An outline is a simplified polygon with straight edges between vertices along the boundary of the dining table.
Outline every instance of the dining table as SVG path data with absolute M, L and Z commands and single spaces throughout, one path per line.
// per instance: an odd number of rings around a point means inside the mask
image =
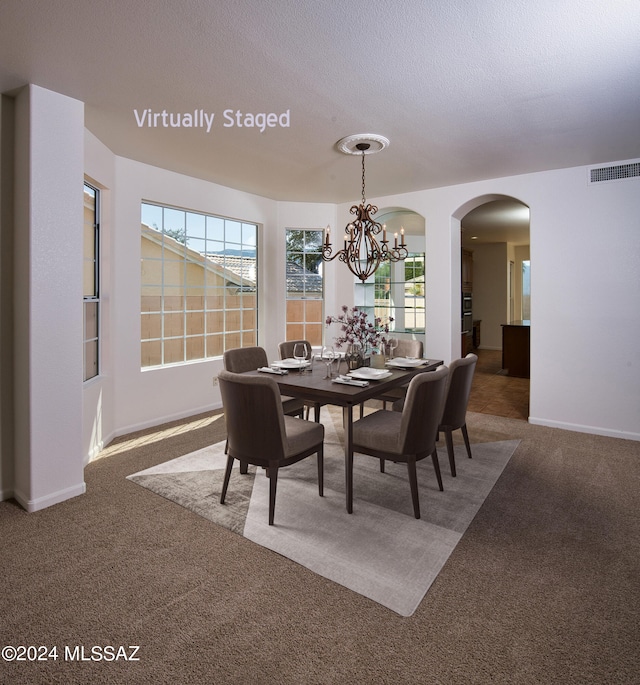
M 406 368 L 388 367 L 389 374 L 376 380 L 370 380 L 364 385 L 354 385 L 338 382 L 338 377 L 327 378 L 325 363 L 310 363 L 297 369 L 289 369 L 281 375 L 275 372 L 271 376 L 278 385 L 281 394 L 313 403 L 327 404 L 343 407 L 345 475 L 347 513 L 352 513 L 353 489 L 352 475 L 353 449 L 353 423 L 354 407 L 361 405 L 367 400 L 374 399 L 392 388 L 408 384 L 413 377 L 420 373 L 433 371 L 443 364 L 443 360 L 423 359 L 419 365 L 415 360 Z M 264 375 L 261 370 L 245 371 L 243 375 Z

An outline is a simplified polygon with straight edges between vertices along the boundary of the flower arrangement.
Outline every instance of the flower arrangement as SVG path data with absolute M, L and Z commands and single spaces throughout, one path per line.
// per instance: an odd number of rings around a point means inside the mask
M 327 316 L 326 325 L 337 323 L 341 325 L 341 335 L 335 338 L 336 347 L 340 348 L 345 344 L 360 343 L 363 351 L 382 345 L 386 345 L 388 341 L 386 336 L 389 332 L 389 323 L 394 320 L 390 317 L 388 323 L 382 324 L 381 318 L 377 317 L 372 322 L 368 320 L 367 313 L 355 307 L 350 309 L 343 304 L 341 314 L 337 316 Z

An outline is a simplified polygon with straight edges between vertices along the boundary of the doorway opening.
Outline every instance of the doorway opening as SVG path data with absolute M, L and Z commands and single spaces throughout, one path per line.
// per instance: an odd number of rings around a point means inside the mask
M 484 202 L 479 197 L 479 203 L 460 218 L 462 285 L 463 315 L 471 320 L 461 325 L 461 356 L 472 350 L 479 358 L 469 403 L 469 410 L 478 412 L 527 420 L 529 412 L 529 337 L 518 346 L 517 355 L 526 356 L 526 364 L 517 368 L 509 363 L 512 351 L 505 355 L 503 348 L 503 330 L 512 331 L 514 326 L 520 326 L 528 333 L 530 326 L 530 219 L 528 206 L 515 198 L 503 196 L 488 196 Z M 468 273 L 473 276 L 469 283 Z

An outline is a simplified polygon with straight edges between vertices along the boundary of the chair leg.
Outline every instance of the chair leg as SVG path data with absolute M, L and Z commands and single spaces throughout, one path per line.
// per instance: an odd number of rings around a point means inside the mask
M 315 403 L 314 406 L 314 421 L 317 423 L 321 422 L 320 421 L 320 415 L 321 407 L 320 403 Z
M 465 422 L 461 428 L 468 456 L 471 460 L 472 457 L 467 429 L 466 424 Z
M 411 492 L 414 512 L 415 519 L 420 519 L 420 511 L 418 489 L 416 466 L 415 459 L 407 462 L 408 473 Z
M 317 455 L 318 482 L 319 494 L 320 498 L 323 496 L 324 482 L 324 466 L 323 449 L 323 445 L 321 444 L 318 450 Z
M 381 458 L 380 461 L 380 471 L 381 473 L 385 473 L 385 460 Z
M 310 412 L 310 405 L 306 405 L 306 420 L 309 420 Z
M 248 472 L 248 462 L 246 462 L 240 461 L 240 473 L 243 474 L 247 474 Z
M 233 456 L 228 455 L 227 461 L 220 500 L 220 504 L 224 504 L 230 478 L 234 460 Z
M 432 454 L 432 458 L 434 469 L 439 487 L 439 491 L 443 491 L 443 485 L 439 463 L 438 452 L 437 454 L 437 447 Z
M 363 418 L 364 412 L 364 402 L 362 403 L 360 403 L 360 411 L 359 418 Z
M 452 477 L 456 477 L 456 472 L 454 450 L 452 436 L 452 432 L 449 428 L 444 430 L 445 433 L 446 443 L 450 466 L 451 472 Z
M 268 468 L 269 486 L 269 525 L 274 525 L 274 518 L 276 495 L 278 472 L 278 467 L 274 465 Z

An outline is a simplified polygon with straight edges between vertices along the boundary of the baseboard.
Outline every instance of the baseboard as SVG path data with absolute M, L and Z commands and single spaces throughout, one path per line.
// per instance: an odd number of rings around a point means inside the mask
M 30 513 L 38 511 L 83 494 L 86 492 L 86 484 L 83 482 L 79 484 L 34 500 L 30 500 L 22 493 L 15 491 L 12 495 L 24 509 Z
M 129 425 L 117 430 L 110 436 L 109 440 L 125 435 L 175 421 L 180 420 L 223 408 L 221 402 L 217 402 L 200 408 L 178 413 L 173 415 L 155 418 L 147 421 Z M 107 445 L 108 443 L 105 439 L 104 444 Z
M 83 467 L 85 467 L 99 456 L 100 452 L 116 437 L 117 437 L 115 431 L 106 436 L 96 445 L 93 448 L 84 458 L 83 463 Z
M 562 429 L 565 430 L 602 436 L 629 440 L 640 441 L 640 433 L 636 433 L 627 431 L 622 431 L 593 426 L 589 426 L 583 425 L 537 418 L 530 416 L 528 420 L 530 424 Z

